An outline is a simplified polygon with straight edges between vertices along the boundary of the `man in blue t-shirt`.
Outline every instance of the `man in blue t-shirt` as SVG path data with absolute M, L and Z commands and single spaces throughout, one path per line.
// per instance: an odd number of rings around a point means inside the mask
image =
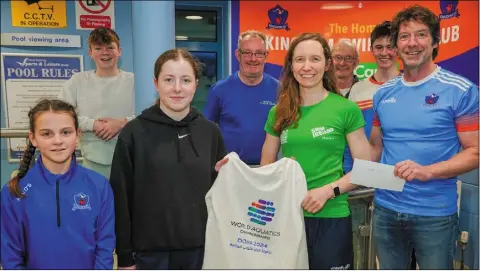
M 394 166 L 394 174 L 407 181 L 402 192 L 379 189 L 375 190 L 375 207 L 373 217 L 373 238 L 379 262 L 380 269 L 409 269 L 411 250 L 415 249 L 416 258 L 420 269 L 453 269 L 453 260 L 458 233 L 457 194 L 457 176 L 478 168 L 478 136 L 479 90 L 477 86 L 463 77 L 448 71 L 436 65 L 433 61 L 438 53 L 440 30 L 439 18 L 431 11 L 426 8 L 415 5 L 399 12 L 394 18 L 392 24 L 392 41 L 404 66 L 404 73 L 382 85 L 373 96 L 374 117 L 370 140 L 372 145 L 372 160 Z
M 236 152 L 244 163 L 251 165 L 260 165 L 261 152 L 265 136 L 264 127 L 270 108 L 276 104 L 277 96 L 278 80 L 263 72 L 268 51 L 266 47 L 266 37 L 263 33 L 251 30 L 239 34 L 237 49 L 235 54 L 239 62 L 239 71 L 219 81 L 210 89 L 204 111 L 206 118 L 217 123 L 221 129 L 228 152 Z

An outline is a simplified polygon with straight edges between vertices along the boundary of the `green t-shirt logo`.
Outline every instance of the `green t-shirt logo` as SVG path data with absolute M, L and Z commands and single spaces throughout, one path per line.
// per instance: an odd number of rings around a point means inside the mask
M 313 138 L 314 138 L 328 134 L 332 133 L 334 132 L 334 128 L 316 127 L 318 128 L 313 128 L 311 129 Z M 324 139 L 329 139 L 326 137 L 321 137 Z M 332 136 L 331 138 L 333 138 Z

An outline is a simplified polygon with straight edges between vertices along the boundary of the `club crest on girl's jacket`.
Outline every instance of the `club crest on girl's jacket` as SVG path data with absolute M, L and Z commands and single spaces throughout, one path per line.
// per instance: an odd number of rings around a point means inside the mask
M 74 204 L 72 210 L 73 211 L 77 210 L 77 209 L 81 210 L 86 209 L 91 210 L 91 207 L 89 203 L 89 196 L 84 194 L 85 193 L 80 192 L 74 196 Z

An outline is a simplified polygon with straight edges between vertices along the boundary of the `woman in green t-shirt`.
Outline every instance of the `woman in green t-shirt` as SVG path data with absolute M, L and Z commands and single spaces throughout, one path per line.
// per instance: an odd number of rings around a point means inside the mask
M 302 203 L 305 213 L 305 226 L 307 237 L 310 269 L 353 269 L 352 227 L 347 192 L 355 188 L 350 182 L 350 173 L 344 176 L 342 167 L 344 150 L 348 142 L 353 157 L 366 160 L 370 160 L 370 148 L 363 129 L 365 123 L 360 109 L 356 104 L 337 94 L 331 52 L 326 40 L 319 33 L 304 33 L 293 40 L 285 59 L 278 104 L 271 109 L 265 126 L 266 136 L 262 151 L 261 166 L 276 162 L 280 146 L 283 156 L 295 158 L 304 171 L 309 191 Z

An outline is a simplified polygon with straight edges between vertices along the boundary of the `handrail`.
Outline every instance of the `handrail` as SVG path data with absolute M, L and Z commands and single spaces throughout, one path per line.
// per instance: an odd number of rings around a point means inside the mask
M 0 128 L 0 137 L 3 138 L 27 138 L 29 130 L 27 129 L 20 129 L 4 128 Z
M 365 198 L 372 197 L 374 194 L 375 189 L 373 188 L 361 188 L 349 192 L 349 200 L 354 199 Z
M 349 192 L 349 196 L 348 200 L 367 198 L 370 198 L 366 200 L 367 204 L 367 209 L 365 213 L 365 223 L 359 226 L 360 232 L 366 228 L 368 230 L 368 234 L 364 235 L 363 239 L 365 243 L 364 248 L 364 263 L 365 269 L 376 269 L 375 262 L 375 258 L 376 258 L 373 246 L 374 246 L 373 241 L 373 217 L 372 212 L 374 207 L 374 202 L 373 198 L 375 189 L 362 187 L 355 190 Z

